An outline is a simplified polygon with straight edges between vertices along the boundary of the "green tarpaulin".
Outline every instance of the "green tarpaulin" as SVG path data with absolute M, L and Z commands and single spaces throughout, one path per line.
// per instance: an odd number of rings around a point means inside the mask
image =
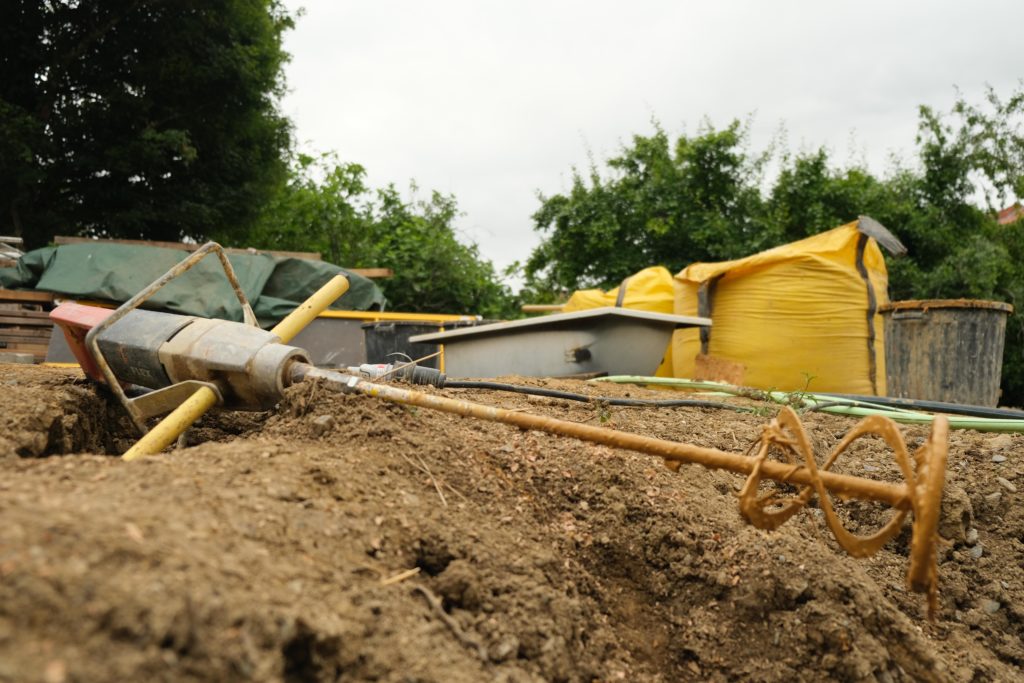
M 189 255 L 187 250 L 96 242 L 43 248 L 25 254 L 14 267 L 0 269 L 0 287 L 42 290 L 62 294 L 72 298 L 124 302 Z M 265 254 L 231 253 L 228 257 L 243 290 L 261 323 L 266 326 L 277 322 L 336 274 L 344 274 L 350 281 L 350 290 L 331 307 L 337 310 L 382 310 L 386 301 L 380 289 L 368 279 L 326 262 L 294 258 L 278 258 Z M 162 289 L 145 307 L 184 314 L 241 321 L 241 308 L 216 255 L 210 254 L 189 271 Z

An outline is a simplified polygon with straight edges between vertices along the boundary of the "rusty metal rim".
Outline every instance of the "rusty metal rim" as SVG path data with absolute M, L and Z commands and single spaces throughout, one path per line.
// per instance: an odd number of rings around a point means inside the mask
M 966 299 L 935 299 L 933 300 L 910 300 L 891 302 L 880 306 L 879 311 L 883 313 L 899 310 L 915 310 L 920 309 L 926 311 L 930 309 L 947 309 L 951 308 L 968 309 L 983 309 L 999 311 L 1011 314 L 1014 309 L 1012 305 L 1004 302 Z

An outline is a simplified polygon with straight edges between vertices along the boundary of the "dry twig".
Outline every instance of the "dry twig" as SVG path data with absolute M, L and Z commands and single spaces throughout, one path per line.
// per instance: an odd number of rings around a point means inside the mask
M 431 590 L 419 585 L 415 585 L 412 590 L 423 596 L 438 617 L 449 629 L 461 644 L 475 650 L 481 661 L 487 661 L 488 657 L 485 647 L 475 638 L 465 633 L 459 625 L 444 609 L 441 600 Z
M 436 491 L 439 496 L 443 506 L 447 507 L 448 504 L 440 487 L 436 479 L 426 464 L 418 454 L 417 459 L 420 463 L 428 475 Z
M 400 456 L 411 466 L 419 470 L 430 477 L 437 487 L 437 483 L 430 470 L 425 467 L 425 464 L 418 464 L 413 461 L 403 454 L 399 453 Z M 446 482 L 442 482 L 449 491 L 455 494 L 463 500 L 468 500 L 464 494 Z M 424 462 L 420 458 L 420 463 Z
M 420 572 L 420 567 L 413 567 L 413 568 L 406 570 L 387 578 L 381 580 L 381 585 L 386 586 L 396 584 L 401 582 L 416 575 Z

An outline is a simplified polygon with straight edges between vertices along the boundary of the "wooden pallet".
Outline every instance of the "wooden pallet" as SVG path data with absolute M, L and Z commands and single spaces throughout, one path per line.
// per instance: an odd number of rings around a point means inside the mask
M 32 354 L 37 362 L 43 362 L 46 356 L 50 338 L 53 330 L 53 324 L 46 309 L 52 307 L 53 295 L 46 292 L 20 291 L 0 289 L 0 351 Z
M 41 363 L 45 361 L 49 345 L 49 338 L 46 339 L 45 343 L 25 343 L 7 340 L 6 335 L 0 334 L 0 351 L 19 353 L 27 353 L 32 354 L 36 363 Z

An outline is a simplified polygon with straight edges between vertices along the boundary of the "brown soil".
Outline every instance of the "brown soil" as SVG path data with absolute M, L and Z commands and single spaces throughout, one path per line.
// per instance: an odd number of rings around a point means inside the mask
M 189 436 L 189 447 L 129 464 L 111 456 L 132 443 L 131 427 L 116 405 L 74 372 L 0 365 L 0 681 L 561 681 L 1020 680 L 1024 673 L 1024 514 L 1018 489 L 1024 486 L 1024 437 L 954 432 L 943 524 L 949 544 L 940 551 L 941 611 L 934 624 L 925 620 L 925 600 L 905 590 L 908 530 L 869 560 L 852 560 L 837 547 L 813 506 L 770 534 L 745 525 L 736 508 L 737 476 L 690 465 L 673 474 L 653 458 L 538 433 L 301 386 L 291 389 L 279 409 L 265 415 L 222 414 L 206 418 Z M 446 390 L 448 395 L 737 452 L 745 451 L 775 408 L 759 405 L 761 416 L 703 409 L 612 408 L 476 390 Z M 838 469 L 850 473 L 896 480 L 898 475 L 878 441 L 861 441 Z M 803 419 L 821 452 L 834 445 L 854 420 L 807 414 Z M 583 392 L 665 398 L 666 394 L 631 387 L 513 378 L 517 381 Z M 889 514 L 876 506 L 852 502 L 839 506 L 850 530 L 866 533 Z M 903 430 L 912 445 L 926 434 Z

